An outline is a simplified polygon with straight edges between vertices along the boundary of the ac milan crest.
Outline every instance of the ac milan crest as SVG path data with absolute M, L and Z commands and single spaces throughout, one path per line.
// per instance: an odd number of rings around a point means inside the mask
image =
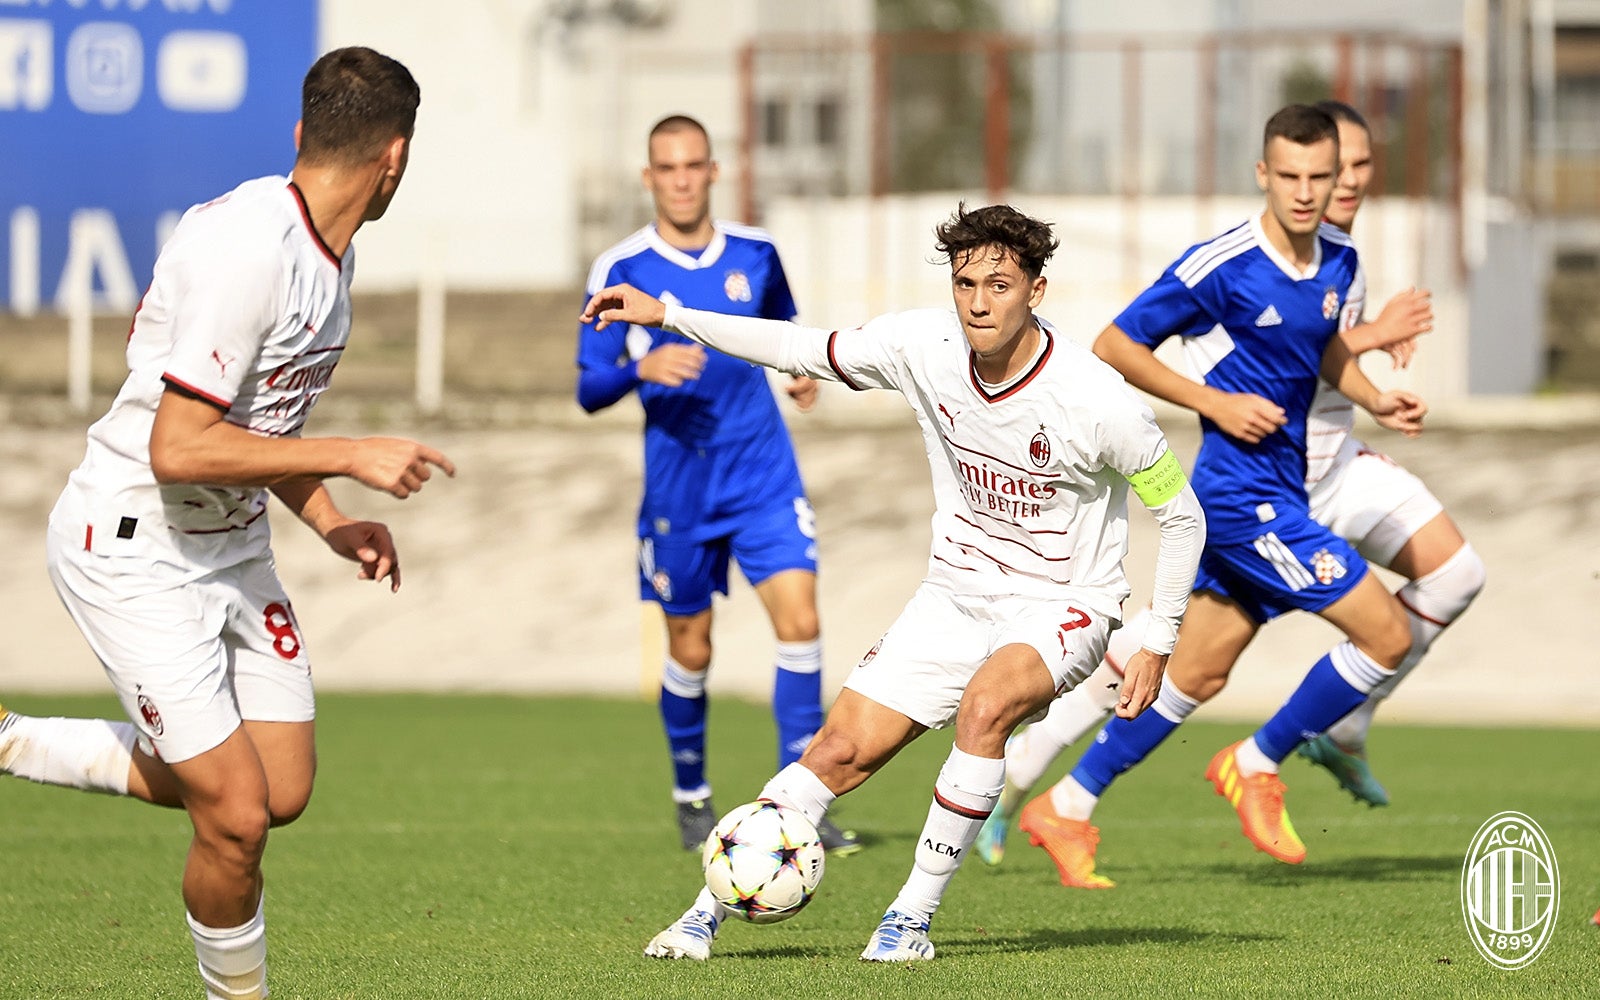
M 1032 438 L 1029 447 L 1029 459 L 1036 468 L 1044 468 L 1049 462 L 1052 450 L 1049 440 L 1042 427 Z
M 146 726 L 153 735 L 158 737 L 163 735 L 164 727 L 160 712 L 149 697 L 141 693 L 137 700 L 137 705 Z
M 874 659 L 880 650 L 882 645 L 883 640 L 881 637 L 861 659 L 858 664 L 858 667 L 864 667 Z

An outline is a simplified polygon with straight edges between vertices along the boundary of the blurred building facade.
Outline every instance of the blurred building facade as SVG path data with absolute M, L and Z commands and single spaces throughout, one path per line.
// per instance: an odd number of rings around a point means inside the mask
M 319 0 L 318 48 L 365 43 L 406 61 L 423 85 L 424 99 L 407 186 L 386 219 L 361 238 L 358 289 L 404 291 L 428 280 L 456 291 L 576 290 L 594 254 L 650 218 L 639 177 L 649 125 L 670 112 L 693 114 L 708 126 L 723 172 L 715 197 L 718 215 L 766 224 L 779 237 L 808 321 L 849 323 L 875 311 L 943 300 L 944 278 L 929 262 L 928 231 L 959 200 L 1011 199 L 1058 222 L 1066 244 L 1053 272 L 1062 292 L 1051 304 L 1086 338 L 1184 246 L 1251 212 L 1260 121 L 1283 101 L 1340 96 L 1372 119 L 1380 164 L 1374 200 L 1357 229 L 1377 299 L 1412 282 L 1435 289 L 1441 330 L 1415 383 L 1438 394 L 1525 393 L 1547 385 L 1600 385 L 1600 0 L 1357 0 L 1338 6 L 1310 0 L 760 0 L 464 0 L 449 7 L 375 0 Z M 44 0 L 11 0 L 0 6 L 0 48 L 19 45 L 12 19 L 43 19 L 67 7 Z M 127 312 L 145 276 L 96 289 L 102 309 Z M 153 16 L 159 5 L 99 0 L 104 22 Z M 288 135 L 262 172 L 289 168 Z M 0 116 L 14 111 L 0 80 Z

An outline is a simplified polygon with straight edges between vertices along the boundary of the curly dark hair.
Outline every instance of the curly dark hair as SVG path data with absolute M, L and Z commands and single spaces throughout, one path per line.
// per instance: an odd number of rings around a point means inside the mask
M 317 60 L 306 75 L 302 88 L 302 129 L 299 160 L 309 163 L 359 164 L 376 156 L 394 137 L 412 137 L 421 92 L 411 73 L 398 61 L 365 47 L 348 47 L 330 51 Z
M 974 252 L 987 248 L 994 248 L 1014 258 L 1030 280 L 1039 276 L 1044 266 L 1059 245 L 1050 224 L 1025 215 L 1009 205 L 989 205 L 968 211 L 962 201 L 949 219 L 935 228 L 936 249 L 942 255 L 941 262 L 961 266 Z

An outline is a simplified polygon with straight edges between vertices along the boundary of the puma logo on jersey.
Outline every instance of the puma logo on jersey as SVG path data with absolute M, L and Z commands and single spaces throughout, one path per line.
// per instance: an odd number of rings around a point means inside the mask
M 1283 321 L 1281 316 L 1274 305 L 1269 304 L 1267 308 L 1256 318 L 1254 325 L 1257 327 L 1266 327 L 1280 325 Z
M 952 434 L 954 429 L 955 414 L 952 414 L 941 402 L 938 406 L 938 411 L 949 421 Z
M 219 374 L 225 376 L 228 365 L 232 363 L 234 359 L 230 358 L 224 359 L 217 350 L 212 350 L 210 357 L 219 365 Z

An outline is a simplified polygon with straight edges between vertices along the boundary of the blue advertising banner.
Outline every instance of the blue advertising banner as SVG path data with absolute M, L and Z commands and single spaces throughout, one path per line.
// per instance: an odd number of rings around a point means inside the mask
M 301 79 L 317 54 L 317 0 L 0 0 L 0 212 L 0 308 L 19 313 L 66 307 L 75 277 L 88 269 L 97 306 L 131 311 L 149 281 L 156 253 L 184 209 L 227 191 L 244 179 L 291 169 Z

